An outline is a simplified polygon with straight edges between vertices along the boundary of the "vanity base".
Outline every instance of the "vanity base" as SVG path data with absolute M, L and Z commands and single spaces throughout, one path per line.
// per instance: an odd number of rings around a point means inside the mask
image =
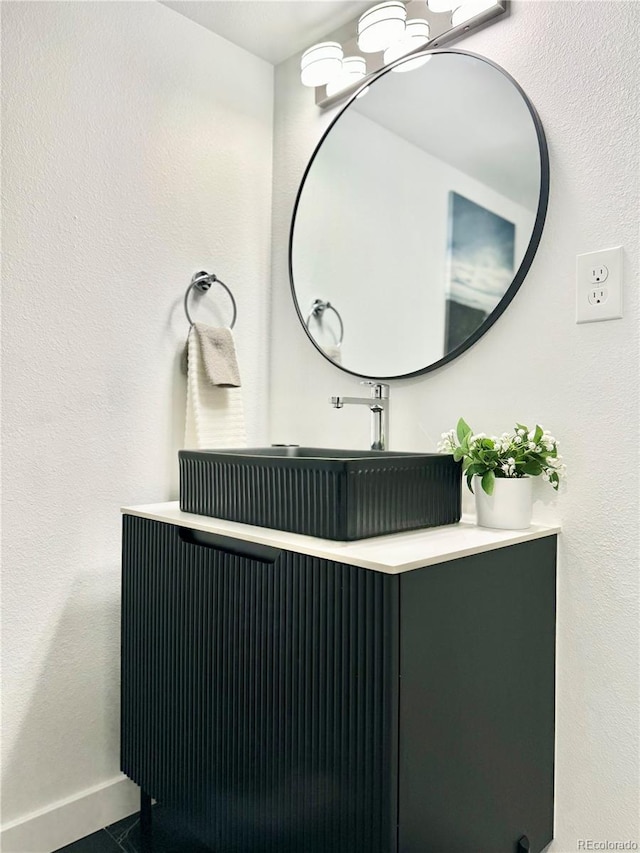
M 263 853 L 514 853 L 524 835 L 530 840 L 530 853 L 539 853 L 553 837 L 555 535 L 395 576 L 133 516 L 124 516 L 122 644 L 122 769 L 151 796 L 190 815 L 196 833 L 217 852 Z

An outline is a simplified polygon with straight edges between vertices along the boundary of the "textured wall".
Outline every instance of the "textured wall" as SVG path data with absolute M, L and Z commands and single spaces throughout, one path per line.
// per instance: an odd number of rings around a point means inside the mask
M 550 849 L 559 853 L 574 851 L 580 838 L 640 841 L 637 806 L 638 774 L 638 348 L 638 86 L 637 33 L 640 22 L 640 6 L 634 3 L 515 2 L 510 17 L 468 38 L 458 46 L 485 55 L 503 66 L 523 87 L 539 111 L 548 138 L 552 171 L 549 214 L 541 245 L 526 281 L 507 312 L 480 342 L 453 363 L 425 377 L 391 383 L 391 434 L 393 449 L 434 449 L 438 436 L 463 414 L 476 430 L 501 431 L 518 419 L 528 422 L 538 419 L 561 439 L 569 473 L 568 485 L 557 499 L 539 483 L 536 511 L 540 517 L 560 516 L 564 527 L 560 548 L 558 633 L 557 805 L 556 840 Z M 276 68 L 276 90 L 273 233 L 272 440 L 338 446 L 367 446 L 367 414 L 359 408 L 331 410 L 326 396 L 358 390 L 357 381 L 330 365 L 308 344 L 291 304 L 287 274 L 288 225 L 296 190 L 307 160 L 331 116 L 320 114 L 299 82 L 296 57 Z M 619 244 L 625 248 L 625 319 L 581 326 L 575 324 L 575 254 Z
M 117 775 L 118 745 L 120 505 L 174 498 L 178 455 L 184 423 L 184 384 L 176 363 L 188 329 L 180 301 L 195 269 L 214 269 L 234 290 L 238 303 L 237 343 L 246 389 L 249 440 L 265 441 L 266 336 L 268 305 L 273 73 L 272 67 L 157 3 L 64 3 L 15 2 L 3 4 L 4 233 L 3 356 L 4 379 L 3 754 L 3 820 L 7 822 Z M 203 305 L 194 312 L 203 319 L 216 316 Z

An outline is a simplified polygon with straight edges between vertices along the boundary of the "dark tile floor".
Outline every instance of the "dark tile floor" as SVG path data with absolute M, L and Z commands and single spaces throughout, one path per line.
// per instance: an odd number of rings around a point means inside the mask
M 143 853 L 140 835 L 139 815 L 135 814 L 59 850 L 55 853 Z M 177 814 L 161 806 L 156 806 L 153 810 L 153 845 L 149 853 L 212 853 L 211 848 L 204 846 L 190 833 L 188 828 Z

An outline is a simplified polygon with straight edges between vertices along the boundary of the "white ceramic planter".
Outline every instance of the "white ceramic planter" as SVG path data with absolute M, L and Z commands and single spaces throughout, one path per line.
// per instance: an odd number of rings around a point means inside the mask
M 492 495 L 487 495 L 482 488 L 481 478 L 476 476 L 473 480 L 478 526 L 502 529 L 525 529 L 531 525 L 532 507 L 532 478 L 528 477 L 518 478 L 496 478 Z

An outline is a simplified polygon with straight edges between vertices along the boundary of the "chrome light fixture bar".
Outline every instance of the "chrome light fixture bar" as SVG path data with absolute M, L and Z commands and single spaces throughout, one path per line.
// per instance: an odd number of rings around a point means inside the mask
M 333 70 L 322 85 L 313 85 L 315 67 L 309 68 L 309 61 L 318 57 L 324 58 L 322 51 L 315 53 L 316 48 L 327 48 L 327 41 L 304 52 L 301 67 L 305 85 L 315 87 L 315 102 L 321 108 L 329 108 L 346 99 L 384 67 L 400 58 L 425 49 L 442 47 L 462 38 L 470 32 L 491 24 L 498 18 L 508 13 L 509 0 L 408 0 L 404 3 L 399 0 L 387 0 L 368 9 L 346 29 L 354 35 L 342 43 L 330 42 L 333 49 Z M 336 58 L 339 46 L 344 54 L 340 65 Z M 400 70 L 410 70 L 410 64 L 406 63 Z M 328 65 L 317 63 L 324 70 Z

